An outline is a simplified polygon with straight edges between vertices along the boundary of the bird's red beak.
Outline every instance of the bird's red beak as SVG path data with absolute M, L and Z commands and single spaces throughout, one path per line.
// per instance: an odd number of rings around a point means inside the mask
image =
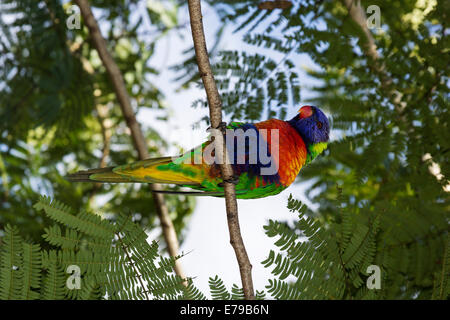
M 298 112 L 299 114 L 299 118 L 302 119 L 310 117 L 313 113 L 313 108 L 312 110 L 311 106 L 304 106 L 300 108 Z

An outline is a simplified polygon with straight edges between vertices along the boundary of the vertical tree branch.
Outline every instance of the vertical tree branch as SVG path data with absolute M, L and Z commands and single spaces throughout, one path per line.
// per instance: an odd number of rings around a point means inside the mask
M 367 25 L 367 16 L 361 4 L 360 0 L 344 0 L 344 3 L 348 10 L 351 19 L 360 27 L 364 34 L 365 38 L 365 42 L 362 49 L 365 54 L 372 62 L 371 67 L 379 76 L 382 88 L 393 98 L 394 105 L 401 118 L 400 120 L 404 121 L 402 113 L 403 109 L 406 107 L 406 103 L 402 102 L 401 100 L 403 96 L 402 93 L 392 87 L 393 81 L 391 77 L 387 73 L 385 64 L 381 61 L 380 61 L 375 40 Z
M 101 128 L 102 139 L 103 141 L 102 154 L 99 163 L 99 168 L 105 168 L 107 163 L 107 158 L 109 157 L 110 151 L 110 141 L 112 133 L 111 128 L 110 119 L 107 118 L 108 108 L 106 105 L 96 104 L 97 117 Z M 93 200 L 96 194 L 100 189 L 102 185 L 101 183 L 94 183 L 91 191 L 88 197 L 89 206 L 92 207 Z
M 75 2 L 80 9 L 81 14 L 87 27 L 88 27 L 90 36 L 95 47 L 106 69 L 112 84 L 126 123 L 130 130 L 134 146 L 138 153 L 139 159 L 142 160 L 149 158 L 148 152 L 144 136 L 139 124 L 136 119 L 124 81 L 121 71 L 108 51 L 105 39 L 102 36 L 97 22 L 94 16 L 87 0 L 75 0 Z M 162 189 L 158 184 L 150 184 L 149 186 L 152 193 L 156 209 L 170 256 L 178 256 L 179 244 L 173 223 L 170 217 L 166 203 L 162 194 L 152 192 Z M 186 279 L 179 260 L 176 260 L 174 269 L 177 275 L 184 279 Z
M 362 49 L 365 54 L 372 62 L 371 68 L 379 75 L 379 77 L 382 89 L 386 92 L 388 96 L 393 97 L 392 101 L 396 112 L 398 116 L 398 120 L 405 125 L 408 134 L 414 134 L 414 127 L 408 124 L 404 111 L 407 105 L 406 101 L 402 101 L 403 93 L 392 87 L 393 80 L 386 71 L 386 66 L 380 59 L 374 38 L 367 25 L 367 16 L 361 4 L 360 0 L 344 0 L 344 2 L 352 19 L 362 30 L 365 36 L 366 43 L 362 47 Z M 430 99 L 427 102 L 430 103 L 432 94 L 441 80 L 439 71 L 436 75 L 436 82 L 425 95 L 424 98 Z M 429 168 L 431 173 L 439 180 L 441 180 L 440 176 L 432 170 L 433 164 L 432 158 L 430 154 L 425 154 L 421 157 L 423 162 L 430 160 Z M 445 191 L 450 190 L 450 183 L 443 187 Z M 437 163 L 438 168 L 440 168 Z
M 101 127 L 102 138 L 104 143 L 102 150 L 102 155 L 99 164 L 100 168 L 106 167 L 107 161 L 108 156 L 109 158 L 110 150 L 110 141 L 112 133 L 111 130 L 111 120 L 107 118 L 108 112 L 108 106 L 104 105 L 97 104 L 96 107 L 98 119 L 99 123 Z
M 231 181 L 234 174 L 225 147 L 223 134 L 214 135 L 214 143 L 216 159 L 225 159 L 225 161 L 221 161 L 220 168 L 224 183 L 224 187 L 228 225 L 230 236 L 230 242 L 235 252 L 240 272 L 245 299 L 254 299 L 254 293 L 251 272 L 252 266 L 250 262 L 241 236 L 238 215 L 238 211 L 234 185 Z M 222 122 L 221 100 L 210 65 L 206 44 L 202 20 L 201 5 L 200 0 L 188 0 L 189 13 L 193 40 L 198 67 L 205 89 L 209 106 L 211 128 L 218 130 Z

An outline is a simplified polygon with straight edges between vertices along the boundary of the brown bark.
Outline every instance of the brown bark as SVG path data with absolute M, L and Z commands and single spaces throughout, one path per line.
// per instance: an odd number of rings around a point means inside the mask
M 134 113 L 121 71 L 108 51 L 105 39 L 102 37 L 97 21 L 93 15 L 89 4 L 87 0 L 75 0 L 75 2 L 80 9 L 81 14 L 88 29 L 92 42 L 96 49 L 108 74 L 127 125 L 130 130 L 133 143 L 140 160 L 149 158 L 146 142 L 142 131 Z M 152 192 L 162 189 L 158 184 L 150 184 L 149 186 L 152 193 L 156 209 L 167 246 L 169 254 L 174 257 L 178 255 L 179 245 L 178 239 L 164 199 L 163 195 L 158 193 Z M 176 260 L 174 270 L 181 278 L 186 279 L 179 260 Z
M 108 111 L 108 106 L 104 105 L 97 104 L 96 106 L 98 122 L 99 122 L 101 128 L 102 138 L 103 142 L 102 155 L 99 162 L 99 168 L 104 168 L 107 164 L 107 159 L 110 153 L 110 141 L 112 133 L 109 121 L 107 117 Z M 89 207 L 92 207 L 93 202 L 96 194 L 100 189 L 102 185 L 101 183 L 94 183 L 93 187 L 89 195 L 88 199 Z
M 245 299 L 254 299 L 254 292 L 251 272 L 252 266 L 249 260 L 241 235 L 238 216 L 238 210 L 235 192 L 235 186 L 231 181 L 233 177 L 233 169 L 228 159 L 228 155 L 225 148 L 224 139 L 223 134 L 214 134 L 215 152 L 217 156 L 216 159 L 222 159 L 220 166 L 222 177 L 224 181 L 224 187 L 227 217 L 231 245 L 234 249 L 239 267 Z M 211 68 L 208 55 L 202 21 L 201 5 L 200 0 L 188 0 L 191 28 L 198 68 L 205 88 L 209 107 L 211 128 L 218 130 L 222 122 L 222 114 L 221 109 L 222 103 L 214 78 Z

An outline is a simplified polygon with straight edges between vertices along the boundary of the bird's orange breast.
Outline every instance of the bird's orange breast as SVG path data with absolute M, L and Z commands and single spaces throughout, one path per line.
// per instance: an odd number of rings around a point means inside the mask
M 307 151 L 304 141 L 295 129 L 285 121 L 274 119 L 269 120 L 254 124 L 266 140 L 273 159 L 278 162 L 278 174 L 280 178 L 280 182 L 285 186 L 289 186 L 295 179 L 303 165 L 305 164 L 307 156 Z M 272 130 L 277 130 L 276 132 L 272 132 Z

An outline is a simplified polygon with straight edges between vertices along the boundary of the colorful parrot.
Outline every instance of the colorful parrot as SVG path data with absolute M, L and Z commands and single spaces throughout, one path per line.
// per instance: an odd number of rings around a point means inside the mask
M 227 142 L 227 149 L 233 168 L 236 191 L 236 197 L 242 199 L 255 199 L 278 194 L 292 184 L 302 167 L 310 162 L 327 148 L 329 137 L 330 128 L 328 119 L 320 109 L 314 106 L 303 106 L 295 116 L 289 121 L 274 119 L 252 124 L 251 123 L 233 122 L 223 130 L 224 137 Z M 213 145 L 210 140 L 178 157 L 164 157 L 148 159 L 125 165 L 81 171 L 68 175 L 67 180 L 77 182 L 102 182 L 109 183 L 124 182 L 157 183 L 173 184 L 190 188 L 197 191 L 160 191 L 165 193 L 195 195 L 204 195 L 220 197 L 224 197 L 223 181 L 218 164 L 207 157 L 207 149 Z M 210 155 L 214 157 L 214 148 Z

